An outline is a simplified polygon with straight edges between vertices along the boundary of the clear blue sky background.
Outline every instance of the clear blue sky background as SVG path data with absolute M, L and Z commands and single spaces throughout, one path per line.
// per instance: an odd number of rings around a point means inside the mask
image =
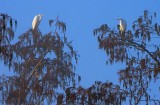
M 12 17 L 18 20 L 18 27 L 16 31 L 16 36 L 21 34 L 28 30 L 31 26 L 32 20 L 35 15 L 40 13 L 44 15 L 39 28 L 44 33 L 48 33 L 51 29 L 48 24 L 48 20 L 56 18 L 56 16 L 59 16 L 60 20 L 64 21 L 67 26 L 67 36 L 69 40 L 73 40 L 73 45 L 75 49 L 79 52 L 80 56 L 79 61 L 76 72 L 82 77 L 81 86 L 87 87 L 93 84 L 97 80 L 104 81 L 108 80 L 114 83 L 118 83 L 117 70 L 124 67 L 120 64 L 110 65 L 105 64 L 107 58 L 104 51 L 98 49 L 98 45 L 96 37 L 93 36 L 93 29 L 94 29 L 103 24 L 106 23 L 112 28 L 116 28 L 118 23 L 117 18 L 123 18 L 127 21 L 128 25 L 128 30 L 131 26 L 131 23 L 141 15 L 146 8 L 152 12 L 157 12 L 158 15 L 160 15 L 160 0 L 13 0 L 15 1 L 9 0 L 1 0 L 0 5 L 0 13 L 6 13 Z M 4 70 L 0 73 L 6 73 Z M 1 69 L 3 67 L 1 63 Z

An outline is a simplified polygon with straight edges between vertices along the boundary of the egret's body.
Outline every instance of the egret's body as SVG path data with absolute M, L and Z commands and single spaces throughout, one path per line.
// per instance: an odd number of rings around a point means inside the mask
M 35 16 L 32 22 L 32 30 L 33 30 L 37 29 L 41 21 L 42 17 L 42 16 L 43 15 L 39 14 Z
M 119 25 L 119 29 L 122 33 L 126 31 L 127 24 L 125 20 L 123 19 L 117 19 L 120 21 Z

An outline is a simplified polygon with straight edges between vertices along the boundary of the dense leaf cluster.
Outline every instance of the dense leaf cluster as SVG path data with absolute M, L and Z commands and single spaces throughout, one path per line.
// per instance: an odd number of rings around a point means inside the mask
M 13 104 L 19 105 L 22 104 L 37 105 L 42 104 L 45 99 L 50 104 L 56 96 L 58 89 L 63 89 L 68 86 L 76 84 L 76 77 L 78 76 L 75 72 L 75 65 L 78 59 L 76 50 L 75 51 L 65 35 L 66 29 L 65 23 L 61 22 L 57 19 L 51 24 L 53 27 L 53 31 L 44 35 L 38 30 L 32 30 L 30 29 L 23 34 L 19 36 L 18 41 L 13 44 L 11 44 L 8 38 L 14 35 L 14 32 L 11 27 L 12 27 L 11 20 L 10 16 L 10 26 L 7 25 L 8 20 L 8 16 L 4 15 L 0 20 L 6 23 L 5 29 L 2 23 L 0 23 L 0 29 L 4 31 L 1 34 L 2 39 L 1 50 L 1 60 L 5 62 L 11 69 L 15 74 L 14 76 L 10 76 L 0 75 L 0 91 L 2 103 Z M 13 34 L 10 34 L 10 28 Z
M 0 59 L 4 61 L 4 64 L 9 64 L 9 67 L 11 62 L 11 61 L 13 57 L 13 55 L 11 50 L 12 49 L 7 46 L 10 46 L 10 42 L 14 37 L 14 31 L 12 30 L 16 30 L 14 29 L 13 28 L 13 24 L 15 25 L 15 29 L 17 26 L 17 22 L 16 20 L 11 18 L 11 17 L 6 14 L 0 14 Z
M 127 94 L 125 91 L 121 90 L 119 86 L 117 85 L 113 85 L 113 83 L 109 82 L 101 83 L 103 82 L 97 81 L 92 86 L 86 89 L 85 89 L 82 87 L 81 86 L 77 88 L 75 87 L 70 87 L 66 89 L 65 94 L 59 94 L 59 95 L 57 99 L 57 104 L 60 105 L 64 104 L 64 103 L 68 105 L 76 105 L 74 104 L 83 105 L 102 105 L 100 104 L 107 105 L 111 105 L 109 104 L 116 105 L 120 105 L 123 101 L 127 100 L 126 99 L 125 95 Z
M 35 104 L 40 105 L 46 98 L 50 104 L 56 96 L 58 105 L 64 105 L 62 104 L 73 105 L 77 104 L 80 105 L 120 105 L 124 102 L 129 101 L 130 104 L 138 105 L 142 100 L 148 105 L 150 101 L 155 104 L 160 104 L 160 100 L 153 97 L 149 94 L 150 87 L 149 85 L 153 80 L 156 81 L 159 79 L 160 59 L 160 46 L 158 40 L 160 37 L 160 26 L 157 21 L 156 13 L 151 14 L 149 11 L 145 10 L 143 15 L 133 22 L 132 29 L 127 30 L 123 33 L 121 33 L 118 25 L 116 30 L 111 28 L 106 24 L 101 25 L 101 26 L 93 31 L 94 35 L 98 38 L 99 48 L 105 51 L 108 58 L 107 63 L 113 64 L 117 62 L 125 64 L 125 68 L 118 71 L 119 80 L 122 85 L 123 86 L 115 85 L 111 82 L 107 82 L 103 83 L 99 81 L 97 81 L 90 87 L 86 89 L 80 86 L 78 87 L 75 86 L 76 82 L 76 75 L 74 71 L 75 67 L 73 60 L 74 58 L 77 63 L 77 53 L 73 49 L 71 42 L 67 41 L 67 39 L 65 35 L 66 29 L 65 23 L 59 21 L 58 19 L 49 21 L 49 25 L 54 27 L 54 31 L 44 35 L 43 36 L 39 30 L 29 30 L 23 34 L 19 36 L 18 42 L 14 44 L 10 44 L 10 39 L 12 39 L 13 31 L 9 32 L 8 28 L 12 27 L 12 21 L 10 20 L 7 25 L 4 26 L 4 22 L 8 23 L 6 19 L 7 15 L 0 15 L 1 23 L 0 21 L 1 37 L 0 56 L 2 61 L 11 68 L 15 72 L 15 76 L 10 76 L 0 75 L 0 88 L 2 103 L 15 104 Z M 60 88 L 65 89 L 65 93 L 61 94 L 55 91 Z M 74 85 L 71 87 L 67 87 L 71 83 Z M 78 76 L 77 80 L 80 81 L 81 78 Z M 18 23 L 16 21 L 15 25 Z
M 133 30 L 128 30 L 123 34 L 120 33 L 120 31 L 113 30 L 109 28 L 106 24 L 101 26 L 101 27 L 94 30 L 94 35 L 98 35 L 99 48 L 105 50 L 107 55 L 109 58 L 108 62 L 111 64 L 117 62 L 122 62 L 126 64 L 126 68 L 122 70 L 119 70 L 118 75 L 119 73 L 119 81 L 123 84 L 123 88 L 131 94 L 127 95 L 126 96 L 126 97 L 130 97 L 130 103 L 135 102 L 133 103 L 137 104 L 142 100 L 146 100 L 147 105 L 151 98 L 147 91 L 149 87 L 149 83 L 154 79 L 157 79 L 158 77 L 160 66 L 160 55 L 159 51 L 160 46 L 157 39 L 160 37 L 160 26 L 156 21 L 156 13 L 153 14 L 153 15 L 148 12 L 150 11 L 144 10 L 144 15 L 139 17 L 136 21 L 133 22 L 132 26 Z
M 155 81 L 159 79 L 160 63 L 160 47 L 159 43 L 160 33 L 160 26 L 157 21 L 156 13 L 151 14 L 149 11 L 145 10 L 143 15 L 133 22 L 132 29 L 127 30 L 123 33 L 121 33 L 118 25 L 116 30 L 110 28 L 106 23 L 97 28 L 93 32 L 94 36 L 98 36 L 97 37 L 99 45 L 99 48 L 105 51 L 108 58 L 107 63 L 113 64 L 118 62 L 126 65 L 125 68 L 118 71 L 119 80 L 123 87 L 117 85 L 113 85 L 107 82 L 105 83 L 97 82 L 92 86 L 90 88 L 84 89 L 81 87 L 77 88 L 73 87 L 66 89 L 66 95 L 59 95 L 57 103 L 65 103 L 64 101 L 66 100 L 66 103 L 72 104 L 77 103 L 83 105 L 94 105 L 98 104 L 107 105 L 120 105 L 124 102 L 128 101 L 131 105 L 133 104 L 138 105 L 142 101 L 148 105 L 150 101 L 153 104 L 160 104 L 160 99 L 155 99 L 148 93 L 151 91 L 149 85 L 152 81 Z

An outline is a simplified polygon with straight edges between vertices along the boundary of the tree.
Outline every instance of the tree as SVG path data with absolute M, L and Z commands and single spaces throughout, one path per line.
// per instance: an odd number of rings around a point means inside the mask
M 126 100 L 126 91 L 122 90 L 119 85 L 115 85 L 111 82 L 106 81 L 108 82 L 103 83 L 100 81 L 96 81 L 93 85 L 86 89 L 80 86 L 76 88 L 77 87 L 70 87 L 65 90 L 65 94 L 59 94 L 57 98 L 57 104 L 60 105 L 64 104 L 71 105 L 79 104 L 82 105 L 111 105 L 119 105 L 124 101 Z
M 43 100 L 47 100 L 48 104 L 49 104 L 55 100 L 52 100 L 56 97 L 58 89 L 63 89 L 69 86 L 75 85 L 77 82 L 76 76 L 80 78 L 74 71 L 75 69 L 75 65 L 78 61 L 77 52 L 73 49 L 72 42 L 67 40 L 67 38 L 65 34 L 66 30 L 66 26 L 64 22 L 60 22 L 58 18 L 54 20 L 49 20 L 49 25 L 53 27 L 53 31 L 48 33 L 43 36 L 39 29 L 34 31 L 30 29 L 23 34 L 19 36 L 18 40 L 15 44 L 11 44 L 11 40 L 13 40 L 14 36 L 14 32 L 12 27 L 13 25 L 13 19 L 6 14 L 0 14 L 0 54 L 1 62 L 2 60 L 7 67 L 15 73 L 13 76 L 0 75 L 0 85 L 1 103 L 14 104 L 18 105 L 23 104 L 36 105 L 43 104 Z M 17 22 L 15 19 L 15 26 L 17 26 Z
M 133 31 L 130 30 L 126 31 L 125 35 L 120 34 L 120 33 L 110 29 L 107 25 L 103 25 L 99 28 L 94 31 L 96 36 L 96 34 L 98 34 L 98 38 L 99 46 L 100 48 L 105 50 L 107 55 L 109 56 L 109 61 L 112 65 L 113 62 L 124 62 L 126 63 L 126 67 L 125 69 L 118 72 L 119 76 L 119 81 L 122 82 L 124 88 L 127 92 L 131 93 L 135 93 L 134 94 L 130 94 L 130 104 L 134 99 L 134 103 L 137 104 L 142 100 L 145 99 L 147 104 L 150 100 L 150 96 L 148 93 L 148 86 L 152 79 L 157 79 L 159 71 L 160 64 L 159 53 L 159 44 L 155 43 L 153 43 L 157 40 L 153 37 L 159 37 L 160 35 L 160 25 L 153 20 L 154 19 L 156 18 L 156 12 L 152 15 L 149 14 L 149 11 L 144 10 L 144 15 L 139 17 L 135 22 L 134 20 L 132 27 L 133 27 Z
M 153 102 L 155 104 L 160 104 L 160 100 L 152 98 L 149 93 L 149 85 L 152 80 L 156 81 L 159 79 L 160 65 L 160 46 L 158 42 L 158 38 L 160 38 L 160 25 L 156 21 L 156 13 L 150 13 L 149 11 L 145 10 L 143 15 L 133 22 L 132 29 L 128 30 L 122 35 L 120 31 L 117 26 L 117 30 L 109 28 L 110 27 L 106 24 L 101 25 L 101 26 L 93 31 L 95 37 L 96 35 L 98 40 L 99 48 L 105 51 L 108 57 L 107 64 L 113 64 L 118 62 L 123 63 L 127 66 L 118 72 L 119 80 L 123 87 L 122 86 L 122 90 L 119 85 L 114 85 L 110 82 L 103 83 L 101 82 L 97 82 L 90 87 L 91 88 L 84 89 L 81 87 L 70 87 L 66 89 L 66 94 L 59 95 L 58 99 L 58 103 L 73 103 L 71 104 L 79 103 L 83 105 L 93 105 L 102 103 L 108 105 L 119 105 L 123 102 L 129 100 L 129 104 L 134 104 L 136 105 L 143 101 L 148 105 L 149 102 Z

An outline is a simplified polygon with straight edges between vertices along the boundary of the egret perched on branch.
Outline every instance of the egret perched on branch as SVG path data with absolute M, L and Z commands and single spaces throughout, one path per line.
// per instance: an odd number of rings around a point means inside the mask
M 119 30 L 122 32 L 120 33 L 124 33 L 126 30 L 127 24 L 125 20 L 123 19 L 116 19 L 120 21 L 119 26 Z
M 32 30 L 33 30 L 37 29 L 41 21 L 43 15 L 41 14 L 39 14 L 35 16 L 32 22 Z

